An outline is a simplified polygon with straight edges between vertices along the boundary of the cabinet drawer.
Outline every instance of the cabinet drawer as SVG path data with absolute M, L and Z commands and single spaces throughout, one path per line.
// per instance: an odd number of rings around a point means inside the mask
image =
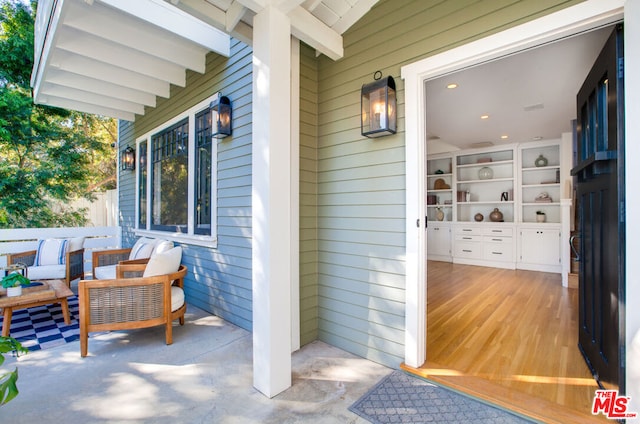
M 505 236 L 512 237 L 513 235 L 513 228 L 501 228 L 492 227 L 488 228 L 484 228 L 483 231 L 483 235 L 492 236 L 492 235 L 501 236 Z
M 467 242 L 461 241 L 456 241 L 455 246 L 455 255 L 456 257 L 472 259 L 482 259 L 482 243 Z
M 473 227 L 456 227 L 455 233 L 457 234 L 464 235 L 482 235 L 482 230 L 481 228 Z
M 483 241 L 488 244 L 495 243 L 507 243 L 512 244 L 512 237 L 494 236 L 483 236 Z
M 483 257 L 485 260 L 500 261 L 513 261 L 513 243 L 508 242 L 496 243 L 490 242 L 492 243 L 484 243 L 484 252 Z
M 471 242 L 481 242 L 482 240 L 482 236 L 476 235 L 456 234 L 455 239 L 456 241 Z

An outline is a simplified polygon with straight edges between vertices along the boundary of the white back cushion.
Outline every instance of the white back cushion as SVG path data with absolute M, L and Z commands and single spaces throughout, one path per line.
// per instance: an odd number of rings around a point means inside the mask
M 36 255 L 34 262 L 34 266 L 49 265 L 56 265 L 65 264 L 67 251 L 69 242 L 65 239 L 47 239 L 45 240 L 39 240 Z
M 152 255 L 156 253 L 161 253 L 169 250 L 173 248 L 175 244 L 171 241 L 161 239 L 157 239 L 155 243 Z
M 155 246 L 155 240 L 148 238 L 140 238 L 134 245 L 131 250 L 129 257 L 130 260 L 148 258 L 150 257 Z
M 84 237 L 77 237 L 69 239 L 69 246 L 68 251 L 73 252 L 79 250 L 83 247 L 85 239 Z
M 182 248 L 179 246 L 161 253 L 156 253 L 151 256 L 143 274 L 143 277 L 162 275 L 177 272 L 180 265 L 182 253 Z

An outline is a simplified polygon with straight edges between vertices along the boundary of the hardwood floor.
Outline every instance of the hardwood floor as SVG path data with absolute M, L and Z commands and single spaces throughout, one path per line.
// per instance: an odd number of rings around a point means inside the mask
M 469 266 L 430 261 L 428 265 L 427 314 L 427 363 L 414 372 L 506 406 L 546 422 L 565 422 L 606 421 L 602 415 L 595 417 L 590 414 L 596 384 L 577 347 L 577 290 L 562 287 L 559 274 Z

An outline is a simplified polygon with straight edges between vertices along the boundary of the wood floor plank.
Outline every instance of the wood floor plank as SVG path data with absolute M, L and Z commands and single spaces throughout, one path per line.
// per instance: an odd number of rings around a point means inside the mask
M 555 404 L 558 416 L 565 418 L 572 413 L 582 422 L 587 418 L 602 422 L 604 417 L 594 417 L 589 414 L 597 385 L 577 348 L 577 289 L 562 288 L 560 274 L 460 265 L 442 262 L 428 261 L 427 312 L 427 362 L 422 369 L 439 369 L 455 370 L 457 383 L 480 380 L 489 383 L 494 391 L 503 397 L 510 393 L 509 398 L 524 396 L 525 403 L 531 403 L 533 398 L 545 411 Z

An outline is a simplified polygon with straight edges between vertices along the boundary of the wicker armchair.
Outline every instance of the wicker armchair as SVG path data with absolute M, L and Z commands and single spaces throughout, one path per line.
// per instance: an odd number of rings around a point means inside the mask
M 81 280 L 78 287 L 79 300 L 81 356 L 86 357 L 88 349 L 88 334 L 92 332 L 136 329 L 164 325 L 166 344 L 172 344 L 172 322 L 178 318 L 180 325 L 184 325 L 184 317 L 186 305 L 182 291 L 187 268 L 182 264 L 176 273 L 147 277 L 142 277 L 146 264 L 121 264 L 116 267 L 117 278 L 112 280 Z M 180 303 L 172 306 L 172 297 L 175 303 Z
M 165 251 L 173 247 L 173 243 L 166 240 L 158 239 L 150 239 L 140 238 L 132 248 L 125 248 L 101 250 L 92 250 L 92 273 L 93 279 L 111 279 L 115 278 L 115 265 L 122 263 L 126 264 L 145 263 L 153 253 Z M 139 243 L 148 245 L 152 247 L 147 249 L 138 249 Z M 136 249 L 133 255 L 136 258 L 132 258 L 132 250 Z
M 7 265 L 19 263 L 24 264 L 28 266 L 28 277 L 41 280 L 52 279 L 63 279 L 70 288 L 72 280 L 84 278 L 84 247 L 76 250 L 66 252 L 65 263 L 59 266 L 51 265 L 33 267 L 37 251 L 35 250 L 17 253 L 8 255 L 7 261 Z

